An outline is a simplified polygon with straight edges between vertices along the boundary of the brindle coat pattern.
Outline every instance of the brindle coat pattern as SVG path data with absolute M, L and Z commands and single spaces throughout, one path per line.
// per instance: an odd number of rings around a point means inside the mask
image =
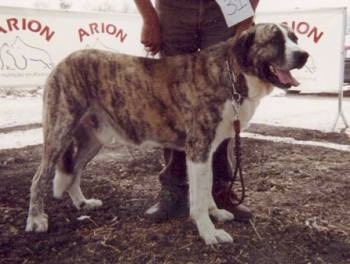
M 217 209 L 210 192 L 211 188 L 210 162 L 212 154 L 221 141 L 232 135 L 231 121 L 233 117 L 230 102 L 232 87 L 226 66 L 226 60 L 234 64 L 238 78 L 236 85 L 247 98 L 243 101 L 240 117 L 243 128 L 254 112 L 260 98 L 270 92 L 273 84 L 283 87 L 268 71 L 265 64 L 285 64 L 285 43 L 289 33 L 279 26 L 272 24 L 261 24 L 244 33 L 238 39 L 234 38 L 194 54 L 163 58 L 159 60 L 135 57 L 98 50 L 84 50 L 73 53 L 56 66 L 46 82 L 44 97 L 44 117 L 43 121 L 44 141 L 42 161 L 32 181 L 30 205 L 26 231 L 46 231 L 48 227 L 43 201 L 48 181 L 53 177 L 56 167 L 59 173 L 72 175 L 68 183 L 63 184 L 56 175 L 58 185 L 62 185 L 61 192 L 68 191 L 75 205 L 79 208 L 83 202 L 95 207 L 100 204 L 86 200 L 81 191 L 79 185 L 81 171 L 103 145 L 115 136 L 124 141 L 139 145 L 148 141 L 156 142 L 162 146 L 186 151 L 190 181 L 190 213 L 196 224 L 200 234 L 207 244 L 232 241 L 231 237 L 222 230 L 215 229 L 208 216 L 208 212 L 221 221 L 232 219 L 232 215 L 224 210 Z M 307 55 L 304 61 L 295 62 L 293 68 L 300 68 L 306 61 Z M 201 184 L 198 177 L 202 171 L 206 176 Z M 197 202 L 205 197 L 206 203 Z
M 203 144 L 204 149 L 198 152 L 187 152 L 188 156 L 195 161 L 203 161 L 207 159 L 207 150 L 215 131 L 208 131 L 220 122 L 224 103 L 230 96 L 231 91 L 227 88 L 230 84 L 228 78 L 218 73 L 226 71 L 222 58 L 228 58 L 229 48 L 220 49 L 207 52 L 202 52 L 192 56 L 177 56 L 159 60 L 139 58 L 96 50 L 88 50 L 77 52 L 69 57 L 57 67 L 56 73 L 51 76 L 47 85 L 51 88 L 45 95 L 45 101 L 53 102 L 58 97 L 64 98 L 70 108 L 60 107 L 50 107 L 53 109 L 50 122 L 54 123 L 62 115 L 76 116 L 78 120 L 86 111 L 97 112 L 101 110 L 105 112 L 114 129 L 126 140 L 139 145 L 146 140 L 155 141 L 167 147 L 182 148 L 189 137 L 188 133 L 195 129 L 195 135 L 189 134 L 193 137 L 192 144 Z M 214 89 L 208 89 L 209 85 Z M 195 127 L 198 123 L 199 127 Z

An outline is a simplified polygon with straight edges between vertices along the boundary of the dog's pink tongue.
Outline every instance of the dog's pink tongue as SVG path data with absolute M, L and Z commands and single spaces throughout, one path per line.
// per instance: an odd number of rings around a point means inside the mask
M 276 75 L 283 84 L 289 84 L 293 86 L 298 86 L 300 84 L 292 75 L 289 70 L 276 69 Z

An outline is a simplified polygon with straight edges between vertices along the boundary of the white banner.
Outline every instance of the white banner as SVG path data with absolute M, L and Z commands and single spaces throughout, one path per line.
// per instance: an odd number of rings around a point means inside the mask
M 306 65 L 302 70 L 296 70 L 292 73 L 301 83 L 297 90 L 308 92 L 323 92 L 336 91 L 338 92 L 343 83 L 344 67 L 344 50 L 346 14 L 346 8 L 332 8 L 330 9 L 308 10 L 303 11 L 299 10 L 282 12 L 264 13 L 257 14 L 256 18 L 256 22 L 268 22 L 285 23 L 295 32 L 299 39 L 298 43 L 309 52 L 310 56 Z
M 76 50 L 90 48 L 97 48 L 111 50 L 129 54 L 144 56 L 145 54 L 143 47 L 140 43 L 141 21 L 139 16 L 134 14 L 71 12 L 0 7 L 0 86 L 37 85 L 42 85 L 46 77 L 54 65 L 70 53 Z M 256 17 L 256 22 L 269 22 L 286 23 L 295 31 L 299 38 L 299 42 L 311 55 L 305 68 L 301 70 L 297 70 L 293 73 L 302 84 L 297 88 L 303 91 L 331 91 L 338 90 L 343 81 L 344 41 L 345 22 L 346 8 L 341 8 L 304 11 L 293 11 L 266 13 L 259 13 Z
M 72 12 L 1 7 L 0 10 L 0 86 L 38 85 L 42 85 L 51 69 L 56 64 L 66 56 L 76 50 L 90 48 L 97 48 L 137 55 L 144 55 L 144 48 L 140 43 L 141 21 L 137 15 L 113 13 L 100 13 Z

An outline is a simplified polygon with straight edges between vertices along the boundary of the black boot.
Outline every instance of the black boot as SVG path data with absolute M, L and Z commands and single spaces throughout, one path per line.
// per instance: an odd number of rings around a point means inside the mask
M 161 222 L 169 219 L 170 218 L 179 217 L 188 215 L 188 185 L 186 177 L 186 157 L 184 152 L 182 152 L 170 149 L 164 149 L 165 168 L 160 172 L 159 177 L 161 185 L 161 189 L 156 203 L 145 212 L 146 217 L 150 218 L 157 222 Z

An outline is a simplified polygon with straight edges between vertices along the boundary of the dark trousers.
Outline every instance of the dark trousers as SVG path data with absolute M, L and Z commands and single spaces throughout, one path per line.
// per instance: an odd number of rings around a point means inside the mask
M 220 8 L 215 0 L 156 0 L 156 6 L 159 17 L 162 30 L 162 45 L 161 56 L 169 56 L 192 53 L 220 42 L 226 40 L 235 34 L 235 27 L 228 28 Z M 160 174 L 159 178 L 163 188 L 167 189 L 176 196 L 178 194 L 183 197 L 187 197 L 188 187 L 186 174 L 186 160 L 185 153 L 170 149 L 164 149 L 164 153 L 165 167 Z M 229 140 L 227 139 L 222 143 L 214 154 L 213 161 L 213 187 L 217 186 L 222 183 L 228 182 L 231 178 L 227 156 L 227 148 Z M 172 197 L 176 200 L 182 197 Z
M 164 149 L 164 155 L 165 165 L 164 169 L 160 173 L 159 177 L 162 187 L 170 191 L 174 195 L 173 200 L 178 201 L 183 200 L 188 194 L 187 172 L 186 169 L 186 157 L 185 152 L 175 150 L 171 149 Z M 220 144 L 213 157 L 212 167 L 213 173 L 213 190 L 218 189 L 227 183 L 232 179 L 232 175 L 230 167 L 228 160 L 227 152 L 228 144 L 230 139 L 226 139 Z

